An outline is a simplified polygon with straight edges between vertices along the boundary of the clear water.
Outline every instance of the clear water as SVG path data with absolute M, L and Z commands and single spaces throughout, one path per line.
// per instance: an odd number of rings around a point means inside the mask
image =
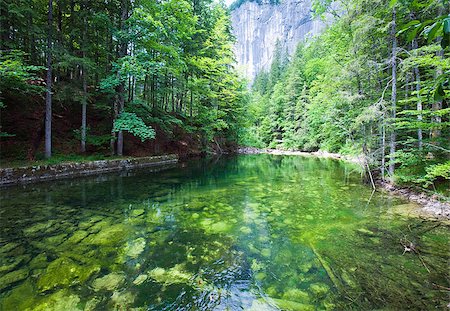
M 370 187 L 362 184 L 359 172 L 351 165 L 331 160 L 288 156 L 253 155 L 191 162 L 161 172 L 141 171 L 125 176 L 111 175 L 1 189 L 0 286 L 0 310 L 281 310 L 444 310 L 449 302 L 449 227 L 447 223 L 420 219 L 415 212 L 415 207 L 396 198 L 376 193 L 372 195 Z

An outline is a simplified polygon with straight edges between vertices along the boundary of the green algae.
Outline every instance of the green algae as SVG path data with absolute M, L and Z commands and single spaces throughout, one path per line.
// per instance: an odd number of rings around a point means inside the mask
M 66 258 L 62 257 L 64 258 L 59 258 L 51 262 L 48 266 L 46 270 L 38 280 L 37 285 L 38 289 L 43 292 L 49 290 L 59 287 L 63 287 L 86 282 L 90 277 L 100 271 L 100 266 L 95 265 L 87 266 L 78 264 L 70 258 Z
M 19 270 L 15 270 L 4 275 L 0 277 L 0 291 L 10 286 L 15 283 L 25 280 L 28 276 L 30 272 L 26 269 L 21 269 Z

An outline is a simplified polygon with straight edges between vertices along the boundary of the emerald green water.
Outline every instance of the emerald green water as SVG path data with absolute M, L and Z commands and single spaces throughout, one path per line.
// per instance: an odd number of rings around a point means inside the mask
M 370 187 L 363 184 L 356 167 L 331 160 L 289 156 L 249 155 L 217 160 L 194 161 L 160 172 L 140 171 L 124 176 L 111 175 L 1 189 L 0 284 L 0 310 L 381 310 L 444 310 L 449 302 L 449 224 L 421 219 L 414 214 L 415 208 L 396 198 L 372 192 Z M 404 252 L 404 245 L 414 244 L 416 252 Z

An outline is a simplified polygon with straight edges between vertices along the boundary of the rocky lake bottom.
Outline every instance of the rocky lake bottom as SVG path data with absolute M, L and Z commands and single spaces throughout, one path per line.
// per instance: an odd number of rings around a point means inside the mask
M 371 187 L 363 184 L 357 167 L 336 160 L 272 155 L 242 155 L 222 159 L 198 160 L 159 172 L 142 170 L 127 174 L 115 174 L 5 188 L 0 190 L 0 310 L 369 310 L 443 310 L 449 303 L 449 223 L 430 218 L 422 218 L 416 211 L 418 206 L 387 194 L 373 193 Z

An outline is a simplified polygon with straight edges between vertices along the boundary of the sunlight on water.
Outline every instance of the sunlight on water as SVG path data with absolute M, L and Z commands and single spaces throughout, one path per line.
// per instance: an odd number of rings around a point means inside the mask
M 141 171 L 125 176 L 112 175 L 1 189 L 0 310 L 289 310 L 369 310 L 373 309 L 410 310 L 444 309 L 448 302 L 448 283 L 449 237 L 448 224 L 419 218 L 413 211 L 417 208 L 394 197 L 378 194 L 371 196 L 371 188 L 362 184 L 358 168 L 332 160 L 284 156 L 255 155 L 192 162 L 186 165 L 160 172 Z M 411 242 L 415 251 L 403 252 Z

